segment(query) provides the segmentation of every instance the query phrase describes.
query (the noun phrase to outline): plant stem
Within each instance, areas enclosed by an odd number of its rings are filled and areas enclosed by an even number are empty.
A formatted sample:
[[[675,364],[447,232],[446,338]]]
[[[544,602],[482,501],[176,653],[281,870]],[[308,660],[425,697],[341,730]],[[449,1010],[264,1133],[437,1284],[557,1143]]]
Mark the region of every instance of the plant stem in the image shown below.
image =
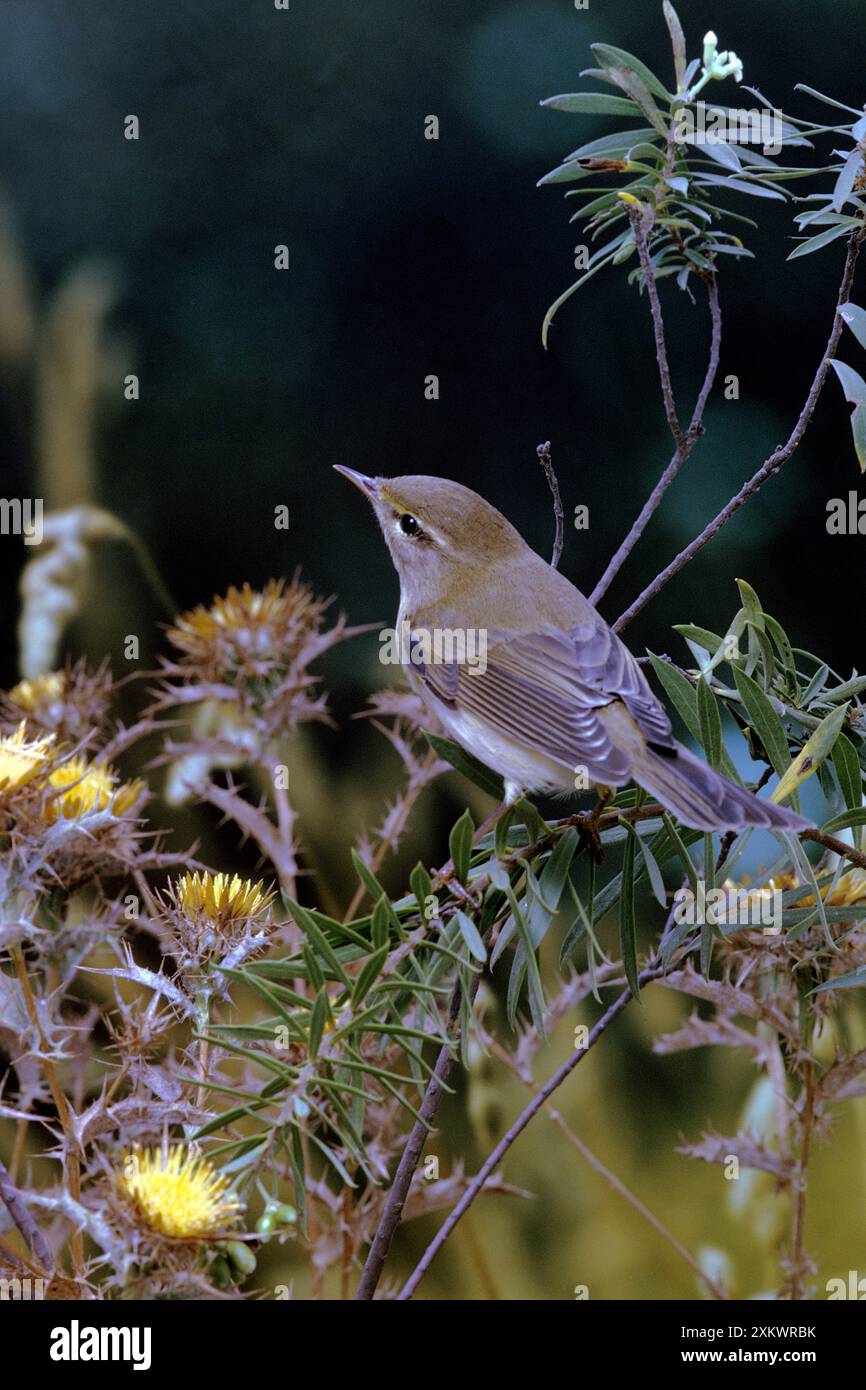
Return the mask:
[[[69,1195],[75,1203],[80,1201],[80,1167],[71,1112],[67,1099],[60,1084],[52,1061],[49,1055],[48,1044],[42,1029],[24,958],[20,946],[12,946],[11,952],[29,1018],[39,1041],[40,1051],[39,1059],[45,1073],[65,1139],[65,1158],[64,1165]],[[70,1244],[73,1273],[77,1279],[82,1275],[84,1260],[82,1231],[75,1229],[72,1234]]]
[[[0,1160],[0,1199],[4,1204],[30,1252],[42,1267],[42,1273],[48,1274],[54,1267],[53,1259],[41,1231],[30,1216],[4,1164]]]
[[[711,316],[711,343],[709,360],[706,372],[686,435],[677,444],[673,455],[627,535],[611,559],[605,571],[590,595],[590,603],[598,604],[640,538],[667,491],[690,456],[703,431],[703,415],[718,370],[722,323],[717,281],[713,274],[705,277]]]
[[[553,500],[555,523],[555,538],[550,562],[551,568],[558,568],[563,548],[564,534],[564,515],[558,481],[551,460],[551,446],[549,441],[538,446],[536,452],[549,486]]]
[[[844,326],[840,311],[849,300],[860,247],[866,234],[866,228],[860,227],[851,234],[831,332],[803,408],[786,443],[774,450],[752,477],[704,529],[643,591],[613,625],[613,630],[619,633],[643,608],[722,528],[727,522],[763,485],[768,479],[776,474],[798,448],[810,422],[830,369]]]

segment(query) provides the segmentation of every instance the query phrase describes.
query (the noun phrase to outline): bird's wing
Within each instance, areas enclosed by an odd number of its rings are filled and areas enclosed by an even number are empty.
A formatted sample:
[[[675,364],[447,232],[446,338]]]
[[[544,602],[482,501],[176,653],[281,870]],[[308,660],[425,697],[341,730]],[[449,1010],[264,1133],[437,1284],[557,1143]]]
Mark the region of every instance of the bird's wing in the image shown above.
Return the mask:
[[[593,780],[621,783],[629,778],[630,757],[615,745],[599,713],[614,700],[622,701],[649,743],[661,748],[673,747],[670,720],[650,689],[636,661],[603,620],[598,614],[568,632],[553,630],[527,634],[489,633],[486,663],[426,664],[416,657],[412,667],[435,697],[478,718],[503,734],[570,767],[585,766]]]

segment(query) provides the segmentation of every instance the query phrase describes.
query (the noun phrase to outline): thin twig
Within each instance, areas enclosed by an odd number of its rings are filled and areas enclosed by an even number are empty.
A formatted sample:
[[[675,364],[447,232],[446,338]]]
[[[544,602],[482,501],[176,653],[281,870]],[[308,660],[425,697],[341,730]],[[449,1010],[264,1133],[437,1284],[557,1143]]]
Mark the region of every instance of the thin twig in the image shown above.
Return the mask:
[[[848,303],[861,244],[866,236],[866,228],[861,227],[854,231],[849,240],[844,270],[831,332],[803,408],[786,443],[774,450],[752,477],[704,529],[645,589],[612,626],[619,633],[643,608],[722,528],[741,506],[757,492],[769,478],[775,475],[799,447],[813,414],[830,369],[844,325],[840,310]]]
[[[724,1289],[707,1275],[693,1256],[682,1244],[626,1185],[595,1156],[571,1129],[560,1112],[553,1107],[547,1106],[547,1110],[551,1118],[570,1142],[592,1168],[648,1222],[653,1228],[681,1257],[692,1269],[714,1299],[727,1300],[731,1297]]]
[[[355,1301],[368,1301],[372,1299],[379,1281],[395,1230],[399,1224],[417,1165],[437,1112],[443,1088],[447,1083],[455,1062],[452,1048],[443,1044],[436,1062],[433,1076],[428,1085],[415,1123],[410,1133],[385,1202],[384,1207],[355,1295]],[[462,996],[461,987],[458,982],[453,992],[449,1012],[449,1028],[453,1026],[459,1015]],[[472,982],[476,989],[480,977],[476,976]]]
[[[632,204],[628,209],[628,213],[649,299],[663,401],[667,423],[678,448],[686,443],[676,409],[670,375],[663,319],[656,281],[649,253],[648,235],[653,219],[652,210],[645,206]]]
[[[558,481],[551,460],[551,446],[549,441],[537,446],[537,455],[546,477],[553,499],[555,522],[555,538],[550,563],[552,568],[557,569],[562,553],[564,538],[564,515]]]
[[[815,829],[808,829],[800,832],[800,838],[814,842],[848,860],[860,869],[866,869],[866,854],[855,848],[835,836],[825,834]]]
[[[711,345],[708,365],[686,435],[676,447],[671,459],[625,538],[613,556],[590,596],[590,602],[597,605],[624,564],[671,485],[690,456],[703,432],[703,417],[719,364],[722,323],[717,281],[715,275],[706,275],[706,281],[711,317]]]
[[[42,1267],[42,1273],[50,1274],[54,1267],[53,1259],[41,1231],[33,1220],[21,1199],[20,1193],[11,1180],[5,1165],[0,1159],[0,1196],[30,1252]]]

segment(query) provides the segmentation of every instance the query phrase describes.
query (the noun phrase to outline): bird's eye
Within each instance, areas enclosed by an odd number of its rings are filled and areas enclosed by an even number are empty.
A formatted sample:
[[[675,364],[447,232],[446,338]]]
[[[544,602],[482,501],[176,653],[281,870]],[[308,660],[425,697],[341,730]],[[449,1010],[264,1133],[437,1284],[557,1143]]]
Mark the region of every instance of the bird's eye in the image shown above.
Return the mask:
[[[410,537],[415,536],[420,532],[421,528],[419,523],[415,517],[410,514],[406,513],[399,516],[399,526],[404,535]]]

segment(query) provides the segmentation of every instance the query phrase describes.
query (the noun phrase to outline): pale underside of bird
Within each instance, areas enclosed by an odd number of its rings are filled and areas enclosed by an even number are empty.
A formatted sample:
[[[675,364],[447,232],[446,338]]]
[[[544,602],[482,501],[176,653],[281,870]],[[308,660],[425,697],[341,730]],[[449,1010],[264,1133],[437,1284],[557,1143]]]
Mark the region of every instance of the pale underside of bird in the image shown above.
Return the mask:
[[[460,662],[428,666],[416,657],[406,667],[408,681],[458,743],[503,776],[511,799],[523,791],[572,792],[591,783],[619,789],[633,780],[690,828],[714,830],[754,827],[792,831],[806,829],[811,823],[784,807],[763,800],[714,771],[674,738],[669,717],[649,686],[636,660],[598,614],[574,630],[524,634],[488,633],[485,670]]]

